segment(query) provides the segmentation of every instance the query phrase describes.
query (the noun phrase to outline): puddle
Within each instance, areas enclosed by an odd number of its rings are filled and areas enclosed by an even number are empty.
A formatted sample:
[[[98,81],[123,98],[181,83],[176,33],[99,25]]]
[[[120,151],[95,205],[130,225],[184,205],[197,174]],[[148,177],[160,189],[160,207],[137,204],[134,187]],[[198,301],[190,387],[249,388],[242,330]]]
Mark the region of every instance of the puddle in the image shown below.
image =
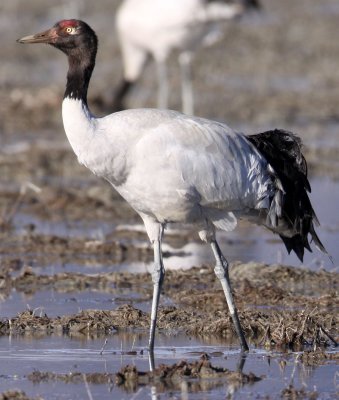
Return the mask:
[[[17,293],[14,289],[6,301],[0,301],[0,312],[1,318],[10,318],[26,309],[35,310],[36,315],[43,315],[47,313],[49,317],[54,317],[62,315],[68,315],[77,313],[82,310],[95,309],[106,310],[110,310],[122,304],[132,304],[144,311],[148,311],[151,306],[151,301],[145,301],[141,296],[126,289],[114,290],[114,295],[111,293],[103,293],[99,291],[92,291],[86,290],[66,293],[62,292],[57,292],[53,290],[40,290],[32,294]]]

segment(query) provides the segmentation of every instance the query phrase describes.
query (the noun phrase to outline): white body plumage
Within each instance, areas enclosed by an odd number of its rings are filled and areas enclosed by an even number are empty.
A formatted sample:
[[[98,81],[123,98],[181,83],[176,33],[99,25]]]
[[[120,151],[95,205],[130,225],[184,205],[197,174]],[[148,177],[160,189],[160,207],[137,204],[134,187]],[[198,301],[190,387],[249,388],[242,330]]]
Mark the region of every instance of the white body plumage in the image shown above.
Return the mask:
[[[203,229],[207,229],[209,222],[224,230],[232,230],[236,225],[236,215],[240,216],[250,210],[268,209],[272,188],[271,174],[266,161],[242,134],[235,133],[227,125],[196,117],[190,117],[174,111],[151,109],[128,110],[101,118],[91,116],[80,100],[66,98],[63,102],[63,118],[66,134],[79,161],[96,174],[108,180],[138,213],[161,223],[172,222],[197,224]]]

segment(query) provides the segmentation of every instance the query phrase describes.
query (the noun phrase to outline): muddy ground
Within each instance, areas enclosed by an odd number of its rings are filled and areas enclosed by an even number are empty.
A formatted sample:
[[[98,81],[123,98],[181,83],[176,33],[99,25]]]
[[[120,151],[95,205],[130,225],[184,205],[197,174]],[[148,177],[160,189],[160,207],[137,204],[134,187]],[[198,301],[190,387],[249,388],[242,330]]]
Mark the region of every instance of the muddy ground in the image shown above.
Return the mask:
[[[151,263],[153,253],[143,229],[128,229],[140,223],[138,216],[117,194],[78,164],[64,136],[60,108],[66,71],[64,56],[45,46],[24,47],[15,43],[16,38],[45,28],[68,13],[77,13],[97,30],[100,42],[97,65],[91,85],[89,102],[96,113],[103,114],[110,108],[110,99],[122,71],[117,39],[112,28],[114,9],[119,2],[65,2],[53,7],[41,1],[31,2],[3,0],[0,5],[2,46],[0,80],[0,302],[10,302],[13,292],[29,296],[47,289],[61,294],[78,293],[87,290],[110,294],[120,305],[110,310],[92,309],[52,317],[42,309],[24,309],[17,315],[0,315],[0,336],[28,336],[37,339],[50,335],[70,335],[74,337],[103,336],[122,331],[148,331],[150,310],[139,309],[139,302],[150,303],[152,294],[151,276],[147,273],[115,272],[87,273],[85,266],[93,263],[112,266],[137,262]],[[301,134],[311,177],[331,178],[335,186],[339,177],[339,113],[338,108],[339,8],[336,0],[299,0],[266,0],[261,13],[225,26],[224,39],[215,46],[201,50],[195,59],[194,82],[197,115],[225,121],[233,127],[252,133],[279,126]],[[319,365],[338,362],[338,353],[332,351],[334,343],[339,341],[338,326],[338,268],[313,270],[306,267],[297,269],[285,265],[232,262],[230,274],[242,324],[250,344],[255,348],[284,352],[302,351],[299,361],[305,365]],[[184,333],[189,336],[221,338],[224,343],[236,343],[233,328],[220,285],[213,274],[213,265],[201,265],[188,270],[167,271],[163,292],[164,305],[160,309],[158,328],[164,332]],[[194,378],[189,391],[200,392],[204,384],[195,373],[203,369],[207,373],[226,374],[243,386],[261,378],[254,369],[251,375],[240,372],[220,371],[204,356],[201,360],[189,363],[183,361],[158,368],[154,374],[129,366],[110,374],[63,375],[52,371],[36,371],[27,377],[36,383],[42,381],[103,382],[124,386],[127,392],[135,391],[141,385],[157,384],[159,393],[180,386],[180,373]],[[155,106],[156,91],[153,66],[149,65],[138,87],[128,101],[130,107]],[[179,84],[176,57],[170,59],[171,108],[180,108]],[[166,243],[179,251],[184,243],[198,241],[197,233],[187,230],[166,236]],[[316,392],[289,385],[280,394],[282,398],[318,398]],[[84,266],[83,271],[51,273],[51,266],[70,263]],[[7,391],[0,394],[0,399],[29,399],[22,391]],[[120,298],[123,289],[132,295]],[[46,226],[58,227],[46,233]],[[171,251],[165,251],[164,258],[172,256]],[[75,225],[77,234],[68,234]],[[158,382],[159,376],[170,376]]]
[[[337,341],[338,317],[336,311],[338,307],[338,274],[327,272],[314,272],[279,266],[238,264],[231,267],[231,275],[233,279],[235,299],[239,307],[241,321],[246,334],[254,344],[285,349],[298,350],[309,347],[330,347]],[[158,325],[159,329],[173,331],[183,331],[189,335],[215,335],[228,338],[233,337],[233,326],[221,288],[210,266],[184,271],[167,271],[163,294],[175,305],[161,308]],[[0,335],[23,334],[36,335],[56,333],[69,333],[73,335],[108,333],[112,331],[137,328],[147,330],[149,326],[150,314],[133,307],[133,299],[130,304],[125,304],[112,311],[86,310],[75,315],[59,316],[51,318],[40,310],[27,310],[12,318],[0,320]],[[35,274],[32,268],[25,268],[15,277],[11,277],[10,264],[1,277],[1,296],[3,300],[13,290],[30,294],[47,288],[64,293],[88,289],[109,292],[113,296],[118,294],[120,288],[127,288],[138,295],[138,300],[152,300],[152,287],[149,274],[113,273],[91,276],[81,274],[63,273],[50,276],[43,276]],[[249,279],[248,269],[256,279]],[[18,272],[17,263],[14,269]]]

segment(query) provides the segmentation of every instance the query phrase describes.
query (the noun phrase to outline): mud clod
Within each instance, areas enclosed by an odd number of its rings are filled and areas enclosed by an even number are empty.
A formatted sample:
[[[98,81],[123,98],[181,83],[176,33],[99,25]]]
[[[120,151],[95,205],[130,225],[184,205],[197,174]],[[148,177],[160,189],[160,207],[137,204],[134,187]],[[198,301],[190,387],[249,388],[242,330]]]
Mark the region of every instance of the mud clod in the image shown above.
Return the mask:
[[[115,376],[114,374],[104,373],[89,373],[71,372],[67,374],[59,374],[51,372],[34,371],[30,374],[26,378],[35,384],[39,384],[45,382],[57,381],[68,384],[83,384],[85,380],[88,384],[111,384],[114,382]]]
[[[27,396],[25,393],[25,392],[17,390],[9,390],[0,394],[0,400],[43,400],[43,398],[41,397],[36,397],[32,398]]]
[[[134,391],[140,386],[155,384],[159,389],[168,387],[175,388],[179,388],[183,381],[194,387],[198,385],[213,385],[212,380],[220,380],[220,384],[226,380],[228,384],[237,388],[246,384],[252,384],[263,379],[251,373],[247,374],[226,369],[212,366],[207,355],[203,355],[199,360],[191,362],[181,361],[172,365],[166,365],[162,364],[152,372],[148,371],[140,371],[134,366],[128,365],[124,367],[116,374],[104,373],[89,373],[71,372],[67,374],[59,374],[51,372],[47,372],[35,371],[28,375],[27,379],[36,384],[53,381],[59,381],[65,383],[79,384],[85,382],[93,384],[115,384],[123,388],[128,391]],[[210,381],[204,383],[204,379]]]
[[[172,365],[167,365],[161,364],[153,371],[144,372],[139,370],[134,366],[128,365],[122,368],[116,375],[116,384],[122,387],[128,391],[135,390],[139,386],[153,384],[164,387],[179,388],[183,380],[187,381],[189,385],[197,385],[197,382],[189,382],[189,380],[200,380],[200,384],[203,385],[203,380],[226,380],[228,384],[238,388],[243,385],[255,383],[263,378],[258,377],[251,373],[245,374],[241,372],[231,371],[225,368],[217,367],[212,366],[207,355],[202,355],[199,361],[188,362],[184,360]]]
[[[296,389],[293,385],[289,385],[287,388],[283,389],[281,393],[281,397],[282,399],[293,400],[297,400],[301,399],[306,400],[314,400],[318,399],[318,393],[315,391],[308,391],[303,388],[299,389]]]
[[[36,315],[33,310],[28,310],[18,314],[17,316],[11,319],[4,319],[0,321],[0,334],[7,334],[10,332],[23,334],[24,333],[40,332],[51,333],[93,333],[97,332],[108,333],[118,329],[127,329],[130,327],[147,327],[149,323],[147,314],[128,305],[124,305],[112,311],[86,310],[74,315],[50,318],[46,315],[42,316]]]
[[[339,353],[337,352],[326,352],[322,349],[318,349],[315,351],[305,351],[301,354],[299,359],[304,365],[315,366],[319,365],[323,365],[330,362],[338,365],[339,363]]]

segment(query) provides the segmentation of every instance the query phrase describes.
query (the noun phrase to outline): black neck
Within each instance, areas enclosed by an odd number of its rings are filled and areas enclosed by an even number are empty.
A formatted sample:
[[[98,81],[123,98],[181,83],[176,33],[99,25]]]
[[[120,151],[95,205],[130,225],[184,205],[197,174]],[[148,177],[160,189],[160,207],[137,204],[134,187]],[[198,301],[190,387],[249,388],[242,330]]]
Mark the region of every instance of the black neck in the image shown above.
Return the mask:
[[[56,43],[54,46],[58,48],[66,54],[68,58],[69,68],[67,76],[67,83],[64,98],[69,98],[81,100],[87,105],[87,96],[88,86],[95,64],[98,42],[95,32],[88,26],[82,22],[82,24],[84,31],[83,35],[75,36],[73,41],[63,42],[60,44]]]
[[[64,98],[69,98],[81,100],[87,105],[87,94],[89,82],[94,68],[95,62],[95,53],[91,55],[84,55],[83,57],[75,56],[71,54],[68,58],[69,64],[69,68],[67,76],[67,80],[66,89],[64,94]]]

